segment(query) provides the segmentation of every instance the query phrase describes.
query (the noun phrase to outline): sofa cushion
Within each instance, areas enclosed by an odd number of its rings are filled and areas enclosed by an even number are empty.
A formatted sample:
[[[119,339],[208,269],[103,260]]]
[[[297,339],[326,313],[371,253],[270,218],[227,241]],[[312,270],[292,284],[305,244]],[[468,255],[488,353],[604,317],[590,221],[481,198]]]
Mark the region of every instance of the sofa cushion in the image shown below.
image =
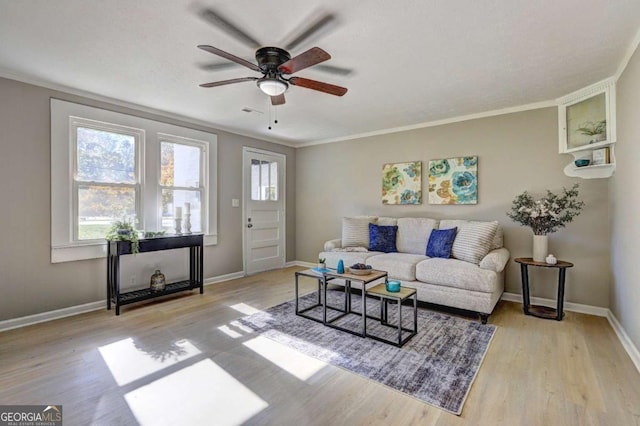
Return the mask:
[[[478,221],[461,220],[457,219],[453,220],[443,219],[440,223],[439,229],[446,229],[455,227],[459,228],[464,225],[470,223],[478,222]],[[503,247],[503,230],[502,226],[498,223],[497,229],[490,248],[491,250],[501,248]]]
[[[327,267],[330,268],[336,268],[339,260],[343,260],[344,266],[347,267],[357,263],[366,263],[367,258],[377,255],[384,254],[381,252],[369,251],[363,250],[365,251],[324,251],[319,254],[319,258],[325,258]]]
[[[453,228],[449,229],[439,230],[435,229],[431,231],[426,250],[426,255],[430,257],[447,258],[451,258],[451,252],[454,240],[456,239],[457,228]]]
[[[465,223],[460,226],[452,247],[452,257],[472,263],[479,264],[482,259],[489,252],[493,239],[495,235],[498,223],[495,221],[493,222],[469,222]]]
[[[377,218],[373,216],[371,217],[365,216],[363,217],[344,217],[342,220],[342,247],[362,247],[369,248],[369,223],[377,223]]]
[[[430,258],[417,264],[415,269],[416,273],[416,279],[427,283],[487,293],[497,291],[499,284],[499,276],[496,272],[484,269],[474,264],[464,261],[453,259]],[[376,256],[371,259],[374,259],[380,256]]]
[[[398,252],[420,255],[424,255],[427,245],[428,240],[432,230],[437,227],[437,221],[429,218],[397,218],[398,229],[397,242],[396,244]]]
[[[381,226],[396,226],[397,224],[397,218],[389,217],[378,217],[377,220],[377,224]]]
[[[381,226],[369,223],[369,235],[370,241],[369,246],[369,250],[374,251],[379,251],[387,253],[397,252],[396,245],[397,226]]]
[[[368,257],[365,263],[372,266],[373,269],[385,271],[388,273],[389,278],[407,281],[412,281],[416,279],[416,265],[420,262],[428,258],[423,255],[418,255],[402,253],[386,253]]]

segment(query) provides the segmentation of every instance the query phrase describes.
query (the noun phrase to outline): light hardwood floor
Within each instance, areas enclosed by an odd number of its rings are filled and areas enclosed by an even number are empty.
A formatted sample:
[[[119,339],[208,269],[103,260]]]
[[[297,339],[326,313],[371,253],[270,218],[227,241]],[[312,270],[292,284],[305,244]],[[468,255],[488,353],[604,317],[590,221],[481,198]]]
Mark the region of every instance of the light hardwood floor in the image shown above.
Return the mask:
[[[226,420],[250,424],[297,425],[361,424],[480,425],[640,425],[640,376],[605,318],[567,312],[564,321],[558,322],[523,316],[520,303],[501,302],[488,321],[499,327],[460,416],[456,416],[329,364],[321,366],[309,377],[299,378],[284,370],[283,361],[270,361],[252,349],[257,336],[232,323],[251,309],[263,309],[293,298],[293,272],[302,268],[288,268],[205,287],[205,295],[193,293],[123,308],[119,318],[111,311],[103,310],[0,333],[0,404],[63,404],[65,425],[109,424],[136,425],[140,419],[151,424],[222,424]],[[223,393],[228,402],[215,406],[214,397]],[[305,280],[303,288],[310,292],[314,283]],[[180,360],[165,355],[172,348]],[[169,421],[176,415],[181,421]]]

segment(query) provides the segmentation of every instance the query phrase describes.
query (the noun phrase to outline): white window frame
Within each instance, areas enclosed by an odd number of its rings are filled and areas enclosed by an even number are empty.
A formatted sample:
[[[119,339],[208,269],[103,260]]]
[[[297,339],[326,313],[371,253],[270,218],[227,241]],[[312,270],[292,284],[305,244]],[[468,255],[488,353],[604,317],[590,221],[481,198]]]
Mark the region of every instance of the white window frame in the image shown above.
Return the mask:
[[[205,146],[207,155],[203,156],[205,174],[203,182],[206,199],[203,203],[204,209],[202,231],[205,235],[205,245],[217,245],[217,158],[217,135],[205,132],[116,112],[51,98],[51,263],[106,257],[106,242],[102,240],[77,241],[77,192],[74,183],[74,175],[76,167],[75,132],[74,123],[89,123],[119,132],[126,128],[130,132],[137,132],[140,139],[138,146],[139,180],[140,189],[137,194],[138,229],[151,230],[159,230],[161,213],[158,195],[160,178],[160,140],[167,135],[180,140],[196,142]]]
[[[145,131],[142,129],[133,128],[112,123],[108,123],[72,116],[69,117],[72,161],[73,161],[72,176],[72,227],[73,242],[80,244],[93,244],[103,242],[96,240],[80,240],[78,235],[79,223],[79,199],[78,197],[80,186],[96,184],[98,186],[121,187],[133,187],[136,193],[135,202],[135,208],[137,225],[144,224],[144,217],[140,214],[143,210],[143,203],[141,194],[145,166],[144,153]],[[135,141],[135,184],[105,184],[98,182],[79,181],[77,178],[78,153],[77,152],[77,128],[88,128],[108,132],[127,135],[133,137]]]
[[[160,133],[158,136],[158,144],[159,146],[157,160],[158,173],[157,190],[157,199],[161,200],[162,189],[199,191],[201,195],[202,213],[201,224],[206,227],[206,219],[209,214],[209,196],[206,183],[209,181],[208,150],[208,144],[202,141],[192,139],[173,135]],[[201,150],[200,165],[200,185],[198,188],[194,187],[188,187],[168,186],[162,185],[160,181],[161,173],[161,153],[160,146],[162,142],[172,143],[196,147]],[[162,217],[161,209],[159,209],[158,216],[158,229],[161,229]]]

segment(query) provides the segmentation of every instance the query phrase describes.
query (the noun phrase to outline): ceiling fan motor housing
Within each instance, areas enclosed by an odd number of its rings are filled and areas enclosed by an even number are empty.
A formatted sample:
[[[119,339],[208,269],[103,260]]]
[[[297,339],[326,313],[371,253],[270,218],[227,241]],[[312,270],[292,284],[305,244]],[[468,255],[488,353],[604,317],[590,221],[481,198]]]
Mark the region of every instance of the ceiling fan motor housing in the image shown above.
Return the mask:
[[[289,53],[285,50],[277,47],[262,47],[256,51],[256,60],[261,71],[266,74],[279,74],[277,67],[288,61],[291,57]]]

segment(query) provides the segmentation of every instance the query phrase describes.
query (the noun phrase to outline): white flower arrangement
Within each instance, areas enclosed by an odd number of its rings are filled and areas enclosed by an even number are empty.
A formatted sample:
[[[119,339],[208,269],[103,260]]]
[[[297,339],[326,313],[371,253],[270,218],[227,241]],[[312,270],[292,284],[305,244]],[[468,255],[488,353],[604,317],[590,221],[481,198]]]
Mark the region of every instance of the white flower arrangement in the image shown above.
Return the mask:
[[[570,189],[563,188],[562,195],[555,194],[548,190],[546,196],[540,199],[536,200],[526,191],[518,196],[514,199],[511,211],[506,213],[508,217],[524,226],[530,227],[535,235],[547,235],[556,231],[560,228],[564,227],[576,217],[584,206],[584,202],[577,201],[579,184],[576,184]]]

